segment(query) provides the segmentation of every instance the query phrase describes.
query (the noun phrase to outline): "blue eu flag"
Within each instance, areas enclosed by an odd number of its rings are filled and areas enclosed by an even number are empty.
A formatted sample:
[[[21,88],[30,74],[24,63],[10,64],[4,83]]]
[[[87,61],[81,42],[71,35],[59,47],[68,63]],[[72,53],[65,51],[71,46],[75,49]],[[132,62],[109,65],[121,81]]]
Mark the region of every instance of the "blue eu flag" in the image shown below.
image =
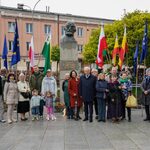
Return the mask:
[[[142,51],[140,59],[140,65],[142,63],[145,58],[147,54],[148,48],[148,26],[147,19],[145,23],[144,35],[142,43]]]
[[[134,64],[133,66],[134,72],[135,77],[136,75],[138,62],[138,58],[139,48],[139,41],[137,41],[136,45],[136,49],[134,55]]]
[[[17,22],[16,20],[15,32],[13,44],[13,52],[12,50],[13,55],[12,53],[11,65],[13,65],[17,64],[20,60],[20,51],[19,42],[19,38],[18,29]]]
[[[7,62],[7,56],[8,52],[7,45],[6,34],[4,40],[3,51],[2,55],[3,63],[5,64],[3,64],[6,69],[8,69]]]

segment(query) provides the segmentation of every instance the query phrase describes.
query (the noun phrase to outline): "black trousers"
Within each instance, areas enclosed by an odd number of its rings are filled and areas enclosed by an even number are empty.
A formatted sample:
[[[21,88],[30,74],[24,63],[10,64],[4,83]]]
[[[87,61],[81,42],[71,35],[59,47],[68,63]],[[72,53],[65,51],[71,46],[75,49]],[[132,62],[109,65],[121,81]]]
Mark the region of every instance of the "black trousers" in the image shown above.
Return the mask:
[[[43,108],[45,104],[44,100],[40,100],[39,115],[42,116],[43,116]]]
[[[95,112],[96,116],[98,116],[98,107],[97,98],[95,96],[94,100],[94,104]]]
[[[122,117],[125,118],[126,118],[126,101],[124,101],[122,107]],[[129,120],[131,120],[131,108],[127,107],[127,115]]]
[[[89,116],[91,121],[93,118],[93,102],[84,102],[84,107],[85,115],[85,119],[89,119]]]
[[[150,116],[149,105],[145,105],[145,107],[146,119],[149,119],[150,121]]]

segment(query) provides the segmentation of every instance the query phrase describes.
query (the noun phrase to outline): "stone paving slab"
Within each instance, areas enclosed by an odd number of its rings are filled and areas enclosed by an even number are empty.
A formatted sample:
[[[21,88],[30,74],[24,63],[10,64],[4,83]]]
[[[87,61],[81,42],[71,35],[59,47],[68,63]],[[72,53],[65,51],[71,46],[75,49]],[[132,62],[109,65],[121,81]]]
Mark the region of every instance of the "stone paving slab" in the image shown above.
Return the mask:
[[[130,124],[126,119],[119,124],[114,124],[109,121],[105,123],[98,123],[95,119],[93,123],[80,121],[68,120],[61,115],[63,114],[57,114],[57,121],[50,121],[42,120],[33,122],[31,119],[25,122],[20,121],[16,123],[10,124],[5,123],[5,124],[0,123],[0,150],[150,150],[150,122],[144,122],[143,119],[144,119],[141,115],[141,110],[132,110],[132,121]]]

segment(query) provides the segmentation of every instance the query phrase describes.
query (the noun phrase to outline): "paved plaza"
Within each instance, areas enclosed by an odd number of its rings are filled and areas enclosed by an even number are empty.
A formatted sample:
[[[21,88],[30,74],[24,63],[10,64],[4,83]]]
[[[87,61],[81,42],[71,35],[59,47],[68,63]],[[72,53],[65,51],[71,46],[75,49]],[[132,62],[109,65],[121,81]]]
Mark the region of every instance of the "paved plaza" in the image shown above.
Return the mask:
[[[119,124],[114,124],[109,121],[105,123],[98,123],[95,119],[93,123],[80,121],[68,120],[61,115],[63,114],[56,114],[58,120],[54,121],[48,121],[44,120],[36,121],[31,121],[31,120],[24,122],[19,121],[18,123],[10,124],[5,123],[5,124],[0,123],[0,150],[150,150],[150,122],[144,122],[142,115],[141,110],[132,110],[132,122],[130,123],[126,120],[125,120]]]

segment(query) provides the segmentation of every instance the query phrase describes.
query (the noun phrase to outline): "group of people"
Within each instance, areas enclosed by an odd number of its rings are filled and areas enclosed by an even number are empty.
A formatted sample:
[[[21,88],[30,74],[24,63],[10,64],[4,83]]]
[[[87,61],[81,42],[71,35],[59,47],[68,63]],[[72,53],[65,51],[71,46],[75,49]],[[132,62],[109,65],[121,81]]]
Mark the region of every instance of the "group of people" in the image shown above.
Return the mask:
[[[7,75],[1,72],[0,81],[0,122],[7,122],[4,118],[4,103],[6,103],[7,107],[7,121],[8,123],[12,123],[17,121],[14,117],[14,109],[16,105],[17,107],[17,111],[20,115],[20,119],[21,121],[25,121],[29,118],[26,117],[26,113],[31,111],[32,115],[32,120],[38,120],[43,117],[43,109],[45,105],[47,114],[46,119],[51,120],[49,119],[55,120],[56,118],[54,114],[54,102],[57,95],[57,86],[55,78],[52,75],[52,71],[48,68],[46,75],[40,72],[38,66],[34,66],[34,71],[31,75],[29,79],[29,82],[26,81],[24,73],[20,73],[20,74],[18,78],[18,82],[17,83],[16,75],[12,72],[11,72]]]
[[[102,72],[100,74],[96,69],[92,69],[88,67],[84,67],[83,73],[79,74],[74,70],[69,73],[65,73],[65,79],[62,84],[62,89],[64,93],[64,101],[67,113],[67,118],[70,119],[81,120],[80,112],[81,108],[84,108],[84,116],[83,121],[93,122],[93,104],[95,109],[96,118],[98,122],[106,122],[106,119],[111,119],[113,123],[117,123],[126,118],[126,109],[127,111],[127,117],[129,122],[131,122],[131,107],[126,107],[126,103],[128,96],[132,95],[132,85],[130,72],[125,70],[119,73],[114,66],[108,75]],[[55,120],[54,107],[55,100],[57,96],[57,85],[56,80],[52,74],[52,70],[48,69],[46,75],[40,72],[38,66],[34,66],[34,72],[30,76],[29,81],[30,82],[26,81],[26,77],[24,73],[20,73],[18,79],[16,79],[16,75],[11,71],[7,76],[5,72],[0,71],[0,122],[6,122],[4,118],[4,102],[7,107],[7,122],[12,123],[17,121],[13,116],[14,109],[17,103],[17,111],[20,115],[20,121],[27,121],[26,113],[31,111],[32,115],[32,120],[38,120],[43,117],[43,109],[46,108],[46,120]],[[150,121],[150,72],[150,68],[148,68],[141,84],[142,96],[142,103],[145,107],[146,119],[145,117],[144,121]]]
[[[106,119],[111,119],[113,123],[117,123],[126,118],[126,109],[127,111],[127,117],[129,122],[131,122],[131,109],[130,107],[126,107],[126,102],[128,98],[128,96],[132,95],[132,88],[131,75],[129,71],[127,70],[118,73],[116,68],[114,66],[112,69],[109,74],[101,73],[98,74],[98,72],[95,68],[91,70],[88,66],[84,68],[84,73],[79,75],[77,73],[74,69],[69,73],[65,73],[65,80],[63,81],[62,88],[64,92],[64,101],[66,108],[67,114],[67,118],[69,119],[73,119],[77,120],[81,119],[80,115],[80,110],[83,104],[84,108],[84,111],[85,115],[83,121],[85,121],[89,120],[89,122],[93,122],[93,105],[94,105],[96,117],[95,117],[98,121],[99,122],[106,122]],[[143,120],[146,121],[150,120],[150,115],[149,111],[150,103],[150,71],[149,67],[146,71],[146,77],[145,75],[141,85],[142,93],[142,104],[145,106],[146,118]]]

